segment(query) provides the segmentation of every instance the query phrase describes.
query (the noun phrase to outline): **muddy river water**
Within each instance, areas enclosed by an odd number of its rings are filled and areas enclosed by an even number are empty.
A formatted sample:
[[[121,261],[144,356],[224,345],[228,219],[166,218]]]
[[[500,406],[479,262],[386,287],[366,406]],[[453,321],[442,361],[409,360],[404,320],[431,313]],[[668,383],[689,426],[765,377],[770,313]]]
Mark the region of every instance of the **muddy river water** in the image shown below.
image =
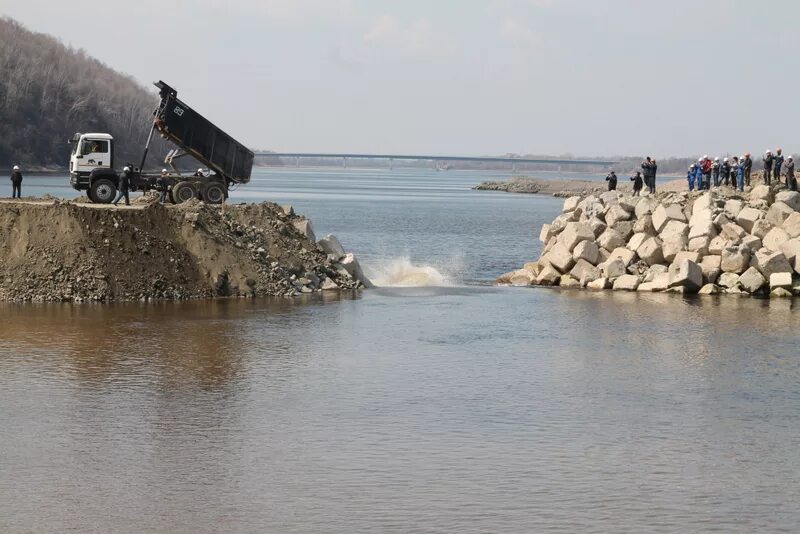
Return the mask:
[[[293,299],[102,305],[0,305],[0,532],[288,532],[793,531],[800,522],[800,318],[793,302],[781,299],[604,293],[491,287],[493,277],[538,256],[537,229],[560,209],[560,201],[546,197],[470,191],[469,187],[498,173],[289,169],[259,170],[253,183],[238,190],[232,200],[290,203],[313,219],[318,236],[331,231],[359,256],[367,271],[389,286],[359,293]],[[30,188],[67,197],[76,196],[59,178],[30,178]]]

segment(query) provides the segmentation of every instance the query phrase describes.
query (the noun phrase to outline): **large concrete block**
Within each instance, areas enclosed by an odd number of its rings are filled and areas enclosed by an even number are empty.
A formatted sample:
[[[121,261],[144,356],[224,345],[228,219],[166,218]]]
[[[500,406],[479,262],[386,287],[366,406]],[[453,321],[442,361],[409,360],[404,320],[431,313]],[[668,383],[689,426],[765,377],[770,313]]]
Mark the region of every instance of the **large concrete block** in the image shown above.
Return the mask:
[[[770,290],[773,290],[777,288],[782,288],[791,291],[793,287],[792,273],[786,272],[780,273],[774,273],[770,275],[769,280]]]
[[[763,240],[769,231],[774,227],[773,224],[765,219],[759,219],[754,222],[751,232],[749,233]]]
[[[529,271],[524,269],[520,269],[511,273],[509,281],[512,286],[527,286],[535,283],[537,279],[535,275]]]
[[[665,291],[669,286],[669,273],[660,273],[655,275],[651,281],[640,284],[637,288],[637,291],[647,291],[654,292]]]
[[[637,276],[629,274],[626,274],[619,277],[614,281],[613,288],[615,290],[620,290],[635,291],[640,283],[640,278]]]
[[[593,265],[597,265],[599,253],[599,249],[596,243],[590,240],[584,240],[577,244],[573,251],[573,259],[577,261],[582,259]]]
[[[636,252],[630,250],[624,247],[618,247],[611,252],[610,259],[613,260],[618,258],[622,260],[626,268],[637,259]]]
[[[603,276],[612,280],[613,280],[622,275],[626,274],[626,266],[622,259],[616,258],[609,258],[609,260],[600,266]]]
[[[694,212],[689,221],[689,227],[700,226],[706,226],[713,223],[713,214],[711,210],[707,208]]]
[[[748,234],[740,241],[739,245],[746,247],[752,251],[750,252],[755,252],[763,247],[761,239],[753,235]]]
[[[655,230],[661,233],[665,225],[671,220],[676,220],[682,222],[686,222],[686,218],[679,204],[673,204],[667,205],[661,204],[654,210],[652,218]]]
[[[729,223],[722,227],[721,235],[732,241],[737,242],[748,233],[742,227],[737,224],[733,223]]]
[[[769,231],[762,240],[763,246],[773,252],[780,251],[780,246],[791,238],[782,228],[776,227]]]
[[[782,252],[769,252],[763,249],[755,253],[751,260],[751,266],[755,268],[767,279],[774,273],[783,272],[792,272],[793,268]]]
[[[642,197],[640,201],[636,204],[635,211],[635,215],[637,219],[641,219],[646,215],[652,214],[659,204],[657,200],[650,198]]]
[[[650,214],[646,214],[641,217],[637,219],[634,225],[633,229],[634,233],[643,233],[652,236],[658,235],[652,222],[652,217]]]
[[[356,257],[352,253],[348,253],[340,260],[340,265],[350,274],[352,278],[361,282],[367,288],[373,287],[373,285],[363,272],[363,271]]]
[[[743,290],[749,293],[754,293],[760,290],[766,283],[765,277],[754,267],[750,267],[739,277],[738,284]]]
[[[728,288],[735,287],[738,282],[739,275],[735,273],[730,272],[728,273],[721,273],[717,280],[717,284],[723,287]]]
[[[751,250],[745,247],[737,246],[739,247],[729,247],[722,251],[721,259],[721,267],[723,272],[730,272],[740,274],[744,272],[749,267],[751,254]]]
[[[715,255],[709,255],[704,257],[700,263],[700,266],[704,276],[705,281],[712,284],[716,282],[721,273],[721,256]]]
[[[580,281],[568,274],[561,275],[559,282],[559,286],[564,289],[577,288],[581,287]]]
[[[641,198],[641,197],[629,195],[624,195],[619,198],[619,206],[621,207],[633,215],[636,206]]]
[[[657,237],[649,237],[635,250],[640,259],[651,266],[662,263],[664,260],[662,247],[662,243]]]
[[[724,236],[718,235],[711,240],[709,244],[708,250],[709,254],[721,255],[723,249],[725,249],[730,243]]]
[[[543,266],[536,279],[536,283],[539,285],[549,286],[556,285],[560,281],[561,273],[550,264],[548,263]]]
[[[686,250],[688,243],[686,236],[677,234],[671,234],[662,238],[662,254],[666,262],[672,262],[677,254],[681,251]]]
[[[676,254],[671,263],[680,263],[685,260],[691,261],[695,263],[699,263],[701,255],[697,252],[693,251],[681,251]]]
[[[800,211],[800,193],[793,191],[781,191],[776,194],[775,198],[776,202],[782,202],[790,207],[795,211]]]
[[[724,212],[718,212],[714,217],[713,221],[714,225],[718,228],[722,228],[726,224],[733,222]]]
[[[644,233],[637,233],[639,234],[634,234],[632,238],[628,242],[626,247],[633,251],[637,250],[640,245],[650,236]]]
[[[635,222],[631,220],[626,221],[619,221],[614,224],[612,228],[618,233],[619,233],[626,242],[632,237],[633,233],[633,229]]]
[[[557,242],[547,254],[546,260],[562,274],[569,272],[569,271],[575,263],[570,250],[567,249],[561,242]]]
[[[688,237],[690,240],[699,237],[708,237],[709,240],[717,235],[717,231],[715,225],[711,222],[703,223],[692,226],[691,225]]]
[[[703,284],[703,273],[701,267],[697,264],[688,260],[683,260],[670,274],[669,287],[684,287],[686,292],[697,292]]]
[[[660,236],[662,240],[671,235],[682,235],[688,238],[689,230],[689,226],[685,223],[680,221],[674,220],[670,220],[662,229]]]
[[[710,237],[705,235],[704,236],[696,237],[689,240],[687,246],[688,250],[693,252],[697,252],[701,257],[708,254],[708,247],[710,243]]]
[[[316,243],[316,238],[314,233],[313,226],[311,221],[307,219],[300,219],[292,222],[293,227],[311,241]]]
[[[606,191],[600,195],[600,199],[603,204],[607,206],[614,204],[619,204],[619,198],[620,194],[616,191]]]
[[[749,233],[752,231],[755,221],[763,217],[763,212],[759,210],[749,207],[744,207],[739,213],[736,218],[736,222]]]
[[[796,258],[800,257],[800,238],[794,238],[785,242],[780,246],[780,250],[791,264],[794,265]]]
[[[607,227],[606,223],[597,217],[595,216],[590,218],[588,222],[591,227],[594,234],[595,238],[599,237],[606,229]]]
[[[601,277],[587,284],[587,288],[595,290],[611,289],[612,285],[611,281],[605,277]]]
[[[700,195],[700,196],[696,198],[692,206],[692,216],[702,211],[711,209],[713,205],[713,201],[711,192],[710,191]]]
[[[606,229],[597,240],[598,247],[608,250],[612,250],[616,248],[624,246],[626,242],[620,234],[615,229]]]
[[[578,206],[581,201],[581,196],[573,196],[565,199],[563,205],[562,212],[571,212],[577,209]]]
[[[725,202],[724,211],[731,219],[735,219],[743,208],[744,204],[741,200],[737,199],[730,199]]]
[[[748,197],[750,201],[755,201],[759,200],[764,201],[769,204],[773,201],[773,193],[770,187],[766,185],[758,185],[753,188]]]
[[[551,237],[553,237],[551,230],[552,227],[551,224],[543,224],[539,236],[539,240],[543,243],[547,243]]]
[[[328,234],[317,242],[318,245],[323,252],[330,255],[335,256],[337,260],[346,254],[345,250],[337,238],[333,234]]]
[[[800,236],[800,213],[794,213],[787,218],[783,223],[782,228],[793,238]]]
[[[782,202],[776,202],[771,205],[766,214],[766,218],[773,226],[781,226],[787,218],[797,212],[793,208]]]
[[[594,240],[595,237],[591,227],[588,222],[569,222],[558,237],[560,243],[570,252],[572,252],[577,244],[585,240]]]
[[[576,279],[580,281],[586,280],[588,283],[602,276],[601,270],[584,259],[579,259],[571,270],[569,274]]]

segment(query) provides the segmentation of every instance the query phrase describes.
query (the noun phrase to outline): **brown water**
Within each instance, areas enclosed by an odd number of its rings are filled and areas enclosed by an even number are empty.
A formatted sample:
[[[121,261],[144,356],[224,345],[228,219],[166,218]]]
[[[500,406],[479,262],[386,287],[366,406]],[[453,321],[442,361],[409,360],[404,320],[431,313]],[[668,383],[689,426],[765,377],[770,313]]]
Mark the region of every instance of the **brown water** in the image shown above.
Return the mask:
[[[270,532],[457,531],[462,532],[603,531],[794,530],[800,516],[800,357],[797,350],[799,320],[789,301],[742,298],[685,299],[675,296],[468,288],[381,290],[324,300],[231,301],[113,306],[7,305],[0,308],[0,449],[0,530],[7,532]]]
[[[560,210],[559,199],[470,191],[468,187],[490,177],[446,172],[312,171],[279,169],[258,172],[252,184],[235,193],[256,200],[275,198],[312,217],[319,236],[331,230],[374,272],[386,263],[435,266],[452,287],[389,289],[315,299],[112,305],[0,305],[0,532],[504,532],[602,532],[795,531],[800,523],[800,315],[792,300],[631,294],[484,287],[494,276],[538,256],[537,230]]]

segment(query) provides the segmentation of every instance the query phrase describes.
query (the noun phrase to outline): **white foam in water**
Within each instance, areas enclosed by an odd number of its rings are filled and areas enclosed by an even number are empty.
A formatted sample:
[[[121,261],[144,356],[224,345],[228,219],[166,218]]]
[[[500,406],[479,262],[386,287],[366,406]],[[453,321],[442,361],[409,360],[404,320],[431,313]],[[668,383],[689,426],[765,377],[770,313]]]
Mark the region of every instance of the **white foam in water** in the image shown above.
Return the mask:
[[[453,282],[434,267],[429,265],[415,265],[407,258],[394,258],[386,261],[368,270],[368,276],[375,286],[382,287],[437,287],[454,286]]]

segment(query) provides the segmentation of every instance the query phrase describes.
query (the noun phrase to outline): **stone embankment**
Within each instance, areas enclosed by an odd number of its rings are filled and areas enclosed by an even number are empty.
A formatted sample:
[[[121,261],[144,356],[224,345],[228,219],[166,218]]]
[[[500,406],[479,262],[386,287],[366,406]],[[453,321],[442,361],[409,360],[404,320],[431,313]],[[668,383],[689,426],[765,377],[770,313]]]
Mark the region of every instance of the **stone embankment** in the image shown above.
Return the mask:
[[[282,207],[272,203],[213,206],[194,201],[175,206],[164,206],[147,197],[128,209],[56,200],[0,201],[0,301],[116,301],[251,296],[290,296],[327,290],[354,289],[370,285],[354,256],[346,253],[335,237],[328,236],[316,242],[310,221],[295,214],[290,206]]]
[[[790,296],[800,293],[800,193],[786,190],[781,186],[758,185],[741,194],[726,188],[717,188],[710,192],[694,193],[684,192],[635,197],[616,192],[569,197],[565,200],[561,215],[541,229],[540,239],[545,245],[540,258],[518,270],[500,276],[496,281],[501,284],[557,286],[569,288],[609,289],[635,291],[665,291],[685,293]]]
[[[486,181],[474,187],[475,190],[496,191],[530,194],[544,194],[564,198],[574,196],[587,196],[591,194],[599,195],[608,189],[606,181],[556,178],[545,179],[539,178],[516,177],[508,180],[492,181]],[[658,180],[658,191],[676,192],[686,188],[686,180]],[[626,176],[620,176],[618,190],[621,192],[630,193],[632,189],[631,183]]]

